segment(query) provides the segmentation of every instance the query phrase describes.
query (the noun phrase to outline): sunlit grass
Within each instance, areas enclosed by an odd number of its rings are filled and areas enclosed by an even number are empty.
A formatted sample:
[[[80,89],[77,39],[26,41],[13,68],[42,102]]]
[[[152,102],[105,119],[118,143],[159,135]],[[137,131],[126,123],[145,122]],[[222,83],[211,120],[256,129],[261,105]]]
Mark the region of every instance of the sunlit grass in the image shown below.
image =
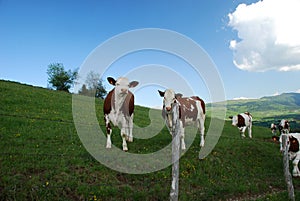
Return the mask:
[[[88,153],[78,137],[72,119],[72,98],[70,94],[23,85],[16,83],[0,81],[1,104],[0,111],[0,200],[169,200],[169,196],[171,181],[171,166],[159,171],[140,175],[134,175],[117,172],[106,167],[97,161]],[[279,151],[279,145],[270,141],[271,134],[268,128],[253,126],[253,139],[241,139],[237,129],[226,122],[221,136],[214,150],[203,160],[198,159],[199,149],[199,134],[195,139],[188,151],[181,157],[180,165],[179,200],[223,200],[234,198],[260,197],[259,200],[278,200],[287,199],[287,194],[282,167],[282,157]],[[134,143],[129,143],[129,152],[142,154],[149,153],[159,150],[171,142],[171,137],[165,126],[158,135],[148,139],[134,139]],[[136,109],[134,123],[140,127],[146,127],[151,123],[148,117],[149,109],[138,106]],[[97,116],[101,129],[105,132],[102,110],[102,101],[96,99],[96,106]],[[118,128],[113,127],[113,143],[121,149],[121,139]],[[299,179],[293,179],[298,198],[300,185]],[[208,116],[206,123],[207,130],[210,120]],[[159,126],[159,120],[155,123]]]

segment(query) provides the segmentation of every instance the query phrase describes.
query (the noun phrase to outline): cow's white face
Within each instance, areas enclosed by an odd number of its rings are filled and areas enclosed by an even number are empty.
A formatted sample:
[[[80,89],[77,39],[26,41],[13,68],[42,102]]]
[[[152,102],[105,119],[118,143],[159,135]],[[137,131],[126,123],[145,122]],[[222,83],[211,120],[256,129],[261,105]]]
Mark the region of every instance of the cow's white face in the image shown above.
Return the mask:
[[[238,122],[238,117],[236,115],[232,117],[232,124],[233,126],[237,126]]]
[[[136,81],[129,82],[129,80],[125,77],[119,77],[116,81],[114,78],[110,77],[106,78],[108,79],[109,83],[115,86],[115,93],[118,95],[124,96],[128,94],[129,87],[130,88],[132,88],[138,85],[138,82]]]
[[[115,92],[118,94],[126,95],[128,93],[129,87],[129,80],[127,78],[121,77],[117,79],[115,85]]]
[[[160,94],[163,98],[164,96],[163,103],[163,104],[165,108],[167,111],[171,111],[172,105],[176,100],[175,96],[175,92],[172,89],[168,89],[164,92],[159,91]]]

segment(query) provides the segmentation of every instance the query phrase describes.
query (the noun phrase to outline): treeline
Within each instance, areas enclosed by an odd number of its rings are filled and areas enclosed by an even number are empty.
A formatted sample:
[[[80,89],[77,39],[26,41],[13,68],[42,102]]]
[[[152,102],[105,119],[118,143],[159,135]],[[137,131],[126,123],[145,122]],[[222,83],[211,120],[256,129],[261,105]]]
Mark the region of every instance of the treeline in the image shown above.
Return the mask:
[[[65,70],[64,65],[61,63],[54,63],[49,65],[47,69],[48,79],[48,88],[61,91],[70,92],[70,90],[74,85],[78,79],[78,69],[73,70],[75,71],[69,70]],[[106,96],[107,92],[100,78],[100,75],[92,71],[90,72],[89,72],[84,83],[78,93],[79,94],[92,97],[94,96],[98,98],[102,98],[102,99]]]

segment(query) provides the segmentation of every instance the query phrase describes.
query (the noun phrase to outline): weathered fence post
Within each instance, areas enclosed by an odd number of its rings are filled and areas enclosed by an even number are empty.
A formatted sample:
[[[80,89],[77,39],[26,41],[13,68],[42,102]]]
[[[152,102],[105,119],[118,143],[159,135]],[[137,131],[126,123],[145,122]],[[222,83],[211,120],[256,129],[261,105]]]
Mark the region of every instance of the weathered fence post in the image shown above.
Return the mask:
[[[180,145],[180,137],[179,120],[178,122],[179,116],[179,107],[177,103],[174,103],[173,107],[172,108],[172,180],[170,194],[170,201],[177,201],[178,199],[179,177],[179,165]]]
[[[289,168],[289,159],[288,155],[289,145],[287,141],[288,141],[288,136],[284,134],[282,134],[282,144],[284,148],[283,155],[283,164],[284,170],[285,180],[287,184],[289,199],[293,201],[295,201],[294,186],[293,188],[292,177]]]

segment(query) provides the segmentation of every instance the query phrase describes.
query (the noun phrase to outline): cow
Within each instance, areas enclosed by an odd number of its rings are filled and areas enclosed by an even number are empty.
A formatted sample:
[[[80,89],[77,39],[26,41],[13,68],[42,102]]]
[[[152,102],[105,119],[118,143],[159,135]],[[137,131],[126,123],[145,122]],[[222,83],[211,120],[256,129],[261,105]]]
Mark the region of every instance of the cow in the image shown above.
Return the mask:
[[[228,118],[232,119],[232,125],[237,127],[239,130],[241,134],[241,137],[245,138],[245,132],[248,127],[248,132],[249,138],[252,138],[252,116],[249,112],[245,112],[234,116],[231,116]]]
[[[272,136],[276,136],[277,129],[277,125],[273,123],[272,123],[270,127],[272,134]]]
[[[271,123],[270,130],[271,128],[272,135],[272,139],[274,142],[278,142],[279,140],[279,136],[277,136],[277,125],[273,123]]]
[[[288,150],[288,154],[289,160],[293,160],[292,165],[293,163],[293,167],[292,174],[294,177],[300,177],[300,172],[298,166],[298,165],[300,158],[300,148],[299,144],[300,140],[300,133],[291,133],[287,134],[282,134],[280,137],[280,151],[282,152],[286,149]],[[287,136],[287,139],[285,143],[283,143],[283,139],[282,141],[283,136]]]
[[[181,147],[182,151],[186,149],[184,138],[185,136],[185,129],[186,125],[196,124],[200,132],[200,146],[203,147],[205,142],[204,139],[204,133],[205,129],[204,125],[205,121],[205,105],[204,101],[197,96],[186,97],[182,97],[182,94],[175,94],[174,90],[170,89],[166,89],[165,92],[158,90],[160,96],[164,98],[163,103],[162,115],[169,130],[172,135],[173,122],[172,121],[172,108],[175,102],[179,107],[179,128]]]
[[[290,125],[288,120],[282,119],[280,122],[278,127],[279,129],[280,134],[288,134],[290,131]]]
[[[121,130],[121,135],[123,142],[122,147],[123,145],[123,151],[128,151],[126,140],[132,143],[133,139],[132,130],[133,129],[134,103],[134,95],[129,90],[129,88],[132,88],[138,85],[137,81],[128,82],[130,81],[125,77],[120,77],[116,80],[111,77],[106,78],[110,84],[115,87],[109,92],[104,101],[103,109],[104,115],[104,119],[106,127],[107,140],[106,144],[106,148],[111,148],[111,137],[112,129],[110,123],[111,121],[114,126],[118,126]]]

